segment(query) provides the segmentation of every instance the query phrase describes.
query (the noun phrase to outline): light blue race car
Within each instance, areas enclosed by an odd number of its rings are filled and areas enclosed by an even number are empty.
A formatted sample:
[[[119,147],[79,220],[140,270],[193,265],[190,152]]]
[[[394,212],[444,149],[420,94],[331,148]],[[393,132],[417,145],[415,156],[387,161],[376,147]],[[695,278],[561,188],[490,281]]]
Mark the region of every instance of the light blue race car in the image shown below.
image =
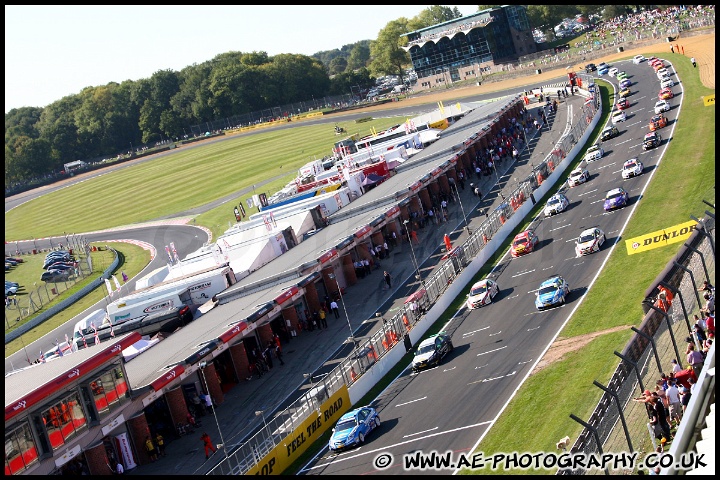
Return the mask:
[[[540,286],[536,293],[535,305],[538,310],[540,310],[558,305],[564,305],[570,290],[568,283],[560,276],[554,276],[544,281]]]
[[[334,429],[328,444],[330,450],[334,452],[347,448],[361,445],[365,440],[366,436],[373,430],[377,429],[380,425],[380,420],[377,412],[373,407],[365,406],[345,413],[338,421]]]

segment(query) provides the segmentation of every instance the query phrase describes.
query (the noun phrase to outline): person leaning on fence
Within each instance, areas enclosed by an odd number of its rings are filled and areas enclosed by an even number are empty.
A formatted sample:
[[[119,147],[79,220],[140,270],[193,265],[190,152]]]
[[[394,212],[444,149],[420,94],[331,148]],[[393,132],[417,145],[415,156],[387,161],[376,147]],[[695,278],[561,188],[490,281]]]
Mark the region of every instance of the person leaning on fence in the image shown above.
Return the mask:
[[[698,351],[693,343],[689,343],[687,349],[687,362],[692,368],[695,375],[699,378],[701,370],[703,366],[704,360],[702,353]]]

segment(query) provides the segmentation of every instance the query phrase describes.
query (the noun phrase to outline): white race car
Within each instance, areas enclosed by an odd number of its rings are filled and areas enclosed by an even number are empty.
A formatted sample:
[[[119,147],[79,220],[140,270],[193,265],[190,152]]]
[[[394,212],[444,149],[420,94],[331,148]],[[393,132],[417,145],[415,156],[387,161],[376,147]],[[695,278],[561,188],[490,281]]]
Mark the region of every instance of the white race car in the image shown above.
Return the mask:
[[[569,206],[569,200],[564,194],[560,193],[556,193],[549,199],[544,209],[544,213],[545,217],[549,217],[555,214],[561,213],[563,211]]]
[[[584,159],[586,162],[590,162],[601,159],[604,154],[604,150],[597,144],[590,147],[586,152]]]
[[[671,107],[670,106],[669,102],[665,100],[660,100],[655,103],[654,110],[655,114],[661,114],[661,113],[669,111]]]
[[[497,283],[490,279],[485,279],[476,283],[472,286],[466,302],[468,309],[475,309],[491,303],[493,298],[499,293],[499,287]]]
[[[568,184],[570,187],[574,187],[586,182],[589,178],[589,173],[587,169],[579,167],[573,170],[572,170],[568,178]]]
[[[642,174],[644,167],[642,163],[637,158],[633,158],[624,162],[624,164],[621,173],[623,179],[628,179]]]
[[[599,251],[606,238],[604,232],[597,227],[594,227],[589,229],[584,230],[577,239],[575,249],[578,257]]]

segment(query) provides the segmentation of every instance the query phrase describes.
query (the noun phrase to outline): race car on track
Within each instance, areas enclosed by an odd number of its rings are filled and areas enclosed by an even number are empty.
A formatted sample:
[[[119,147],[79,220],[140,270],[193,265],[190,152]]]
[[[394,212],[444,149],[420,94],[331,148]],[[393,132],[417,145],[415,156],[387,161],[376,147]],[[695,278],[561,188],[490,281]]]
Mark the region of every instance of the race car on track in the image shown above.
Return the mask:
[[[630,104],[629,100],[626,98],[624,98],[617,102],[617,108],[620,110],[624,110],[628,108],[629,108]]]
[[[674,86],[675,85],[674,81],[670,78],[666,78],[662,80],[661,81],[660,85],[661,87],[662,88],[669,88]]]
[[[338,421],[333,429],[328,445],[330,450],[334,452],[350,447],[361,445],[369,433],[380,426],[380,420],[377,412],[373,407],[366,406],[349,411],[344,414]]]
[[[631,94],[631,90],[628,88],[623,88],[618,92],[618,96],[621,98],[625,98],[629,96]]]
[[[660,100],[655,103],[654,110],[655,114],[658,114],[669,111],[671,107],[669,103],[665,100]]]
[[[649,126],[650,131],[654,131],[661,128],[665,127],[667,124],[667,119],[663,113],[655,115],[650,119]]]
[[[623,188],[619,187],[611,190],[607,192],[605,198],[603,207],[605,211],[608,211],[627,206],[629,199],[629,195]]]
[[[568,178],[568,184],[571,188],[579,185],[588,181],[589,177],[589,173],[588,170],[582,167],[578,167],[572,170]]]
[[[644,167],[641,161],[636,158],[632,158],[624,162],[623,167],[621,173],[622,178],[628,179],[639,175],[643,173]]]
[[[611,119],[613,124],[614,124],[625,121],[627,117],[626,113],[622,110],[617,110],[612,113]]]
[[[499,293],[499,286],[493,279],[483,279],[472,286],[466,302],[468,309],[476,309],[491,303],[493,298]]]
[[[615,137],[615,136],[619,135],[619,130],[614,126],[609,126],[605,128],[602,130],[600,138],[601,141],[605,141]]]
[[[451,336],[445,332],[441,332],[426,339],[419,345],[412,361],[412,370],[416,372],[427,367],[436,366],[440,364],[442,358],[452,351],[454,347],[452,343]]]
[[[596,144],[590,147],[589,147],[585,154],[583,158],[587,162],[591,162],[601,159],[604,154],[604,152],[600,145]]]
[[[543,281],[536,293],[535,304],[536,308],[539,310],[557,305],[564,305],[569,294],[570,289],[568,284],[562,276],[555,276]]]
[[[599,227],[594,227],[582,231],[580,235],[576,240],[575,250],[578,257],[599,251],[606,238],[604,233]]]
[[[510,252],[512,257],[516,258],[522,255],[530,253],[534,250],[539,240],[538,238],[532,229],[528,229],[516,235],[513,240]]]
[[[636,55],[635,57],[634,55],[633,62],[635,64],[639,64],[646,60],[646,58],[642,55]]]
[[[655,148],[659,146],[662,141],[662,137],[658,131],[654,131],[646,134],[643,141],[643,150],[647,150]]]
[[[549,199],[544,209],[544,213],[545,217],[549,217],[555,214],[561,213],[563,211],[569,206],[569,200],[564,194],[560,193],[556,193]]]
[[[666,87],[661,89],[657,97],[661,100],[666,100],[672,98],[673,98],[674,95],[672,91],[669,87]]]

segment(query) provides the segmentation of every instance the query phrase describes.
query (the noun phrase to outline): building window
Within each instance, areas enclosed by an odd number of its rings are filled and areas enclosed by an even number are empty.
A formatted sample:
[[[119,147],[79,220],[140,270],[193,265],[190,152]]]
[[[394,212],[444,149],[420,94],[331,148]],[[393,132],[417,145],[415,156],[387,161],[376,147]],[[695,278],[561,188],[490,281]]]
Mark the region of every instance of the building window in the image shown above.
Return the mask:
[[[89,384],[90,390],[92,394],[97,412],[101,414],[106,414],[129,401],[127,394],[127,385],[123,373],[122,368],[118,366],[104,373]]]
[[[77,393],[73,393],[61,399],[46,410],[42,411],[42,417],[52,449],[56,450],[87,428],[87,420]]]
[[[5,444],[5,476],[16,474],[22,472],[38,462],[38,451],[29,426],[28,422],[24,422],[10,431],[6,431]]]

